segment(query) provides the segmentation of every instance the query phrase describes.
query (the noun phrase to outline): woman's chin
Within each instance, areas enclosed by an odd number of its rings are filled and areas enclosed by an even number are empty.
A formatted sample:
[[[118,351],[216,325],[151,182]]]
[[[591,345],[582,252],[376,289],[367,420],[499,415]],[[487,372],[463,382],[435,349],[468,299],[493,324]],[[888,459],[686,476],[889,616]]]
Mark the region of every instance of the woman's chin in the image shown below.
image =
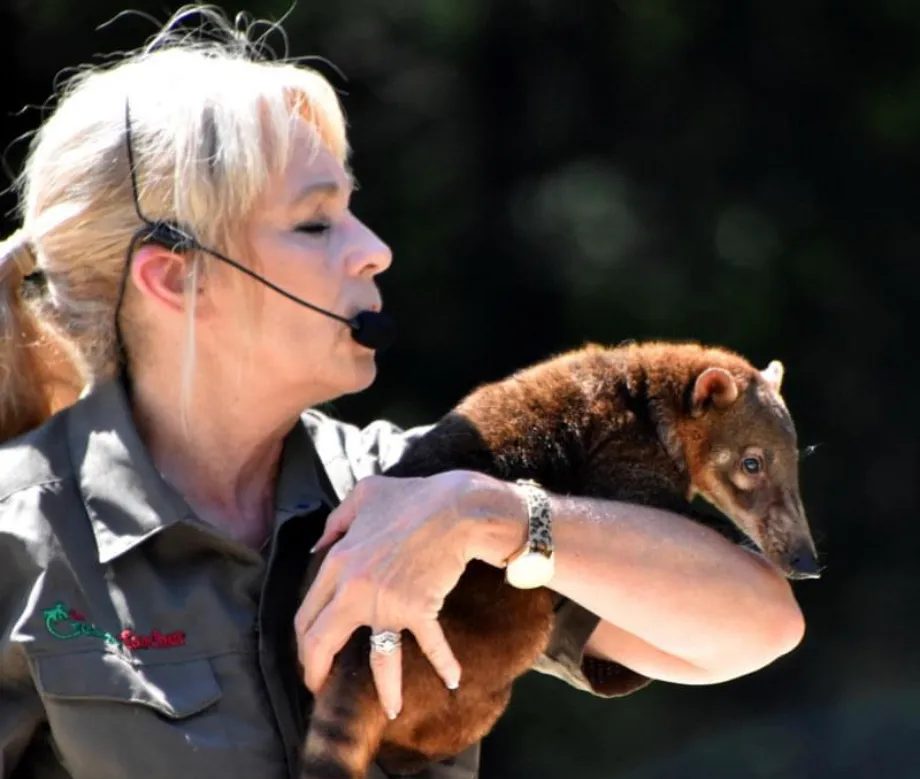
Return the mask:
[[[377,374],[377,368],[374,351],[360,347],[344,355],[340,353],[331,358],[325,365],[325,369],[320,373],[312,373],[302,377],[306,387],[312,391],[321,390],[324,397],[323,403],[338,397],[358,393],[370,387],[375,381]]]
[[[363,354],[359,354],[354,361],[353,366],[353,387],[348,392],[359,392],[371,386],[376,378],[377,374],[377,365],[375,359],[375,353],[370,350],[366,350],[362,349]]]

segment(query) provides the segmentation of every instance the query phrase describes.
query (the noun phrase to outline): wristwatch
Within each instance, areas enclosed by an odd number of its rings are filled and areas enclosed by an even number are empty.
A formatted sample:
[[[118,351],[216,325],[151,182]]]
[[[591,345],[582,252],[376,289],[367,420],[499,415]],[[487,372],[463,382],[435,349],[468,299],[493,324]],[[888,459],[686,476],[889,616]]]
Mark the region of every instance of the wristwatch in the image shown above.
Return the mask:
[[[527,538],[523,545],[505,560],[506,582],[519,589],[530,589],[546,586],[552,579],[554,572],[554,552],[551,523],[552,517],[549,499],[542,487],[534,480],[517,480],[515,483],[523,488],[528,512],[528,525]]]

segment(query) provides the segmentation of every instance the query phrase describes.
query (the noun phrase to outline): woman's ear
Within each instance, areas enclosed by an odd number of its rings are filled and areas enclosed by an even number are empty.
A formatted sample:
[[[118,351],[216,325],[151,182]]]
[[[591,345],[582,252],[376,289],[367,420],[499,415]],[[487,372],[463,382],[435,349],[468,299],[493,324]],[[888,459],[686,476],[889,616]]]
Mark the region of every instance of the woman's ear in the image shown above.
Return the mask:
[[[135,286],[143,296],[162,309],[176,313],[184,313],[190,304],[191,296],[190,276],[194,260],[192,256],[177,254],[157,245],[149,244],[139,248],[135,253],[131,265],[131,278]],[[196,312],[200,311],[202,300],[197,300],[196,305]],[[201,294],[200,281],[196,293]]]

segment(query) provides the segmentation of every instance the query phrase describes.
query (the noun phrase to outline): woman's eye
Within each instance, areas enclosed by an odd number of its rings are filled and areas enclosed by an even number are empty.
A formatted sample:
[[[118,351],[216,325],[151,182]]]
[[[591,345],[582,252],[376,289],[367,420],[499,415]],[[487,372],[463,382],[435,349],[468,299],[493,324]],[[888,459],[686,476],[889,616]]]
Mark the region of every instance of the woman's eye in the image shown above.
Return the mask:
[[[296,229],[297,232],[305,233],[311,235],[321,235],[327,232],[332,226],[327,222],[310,222],[298,226]]]
[[[743,460],[741,464],[746,473],[753,475],[759,473],[761,469],[761,464],[759,459],[752,457],[748,457]]]

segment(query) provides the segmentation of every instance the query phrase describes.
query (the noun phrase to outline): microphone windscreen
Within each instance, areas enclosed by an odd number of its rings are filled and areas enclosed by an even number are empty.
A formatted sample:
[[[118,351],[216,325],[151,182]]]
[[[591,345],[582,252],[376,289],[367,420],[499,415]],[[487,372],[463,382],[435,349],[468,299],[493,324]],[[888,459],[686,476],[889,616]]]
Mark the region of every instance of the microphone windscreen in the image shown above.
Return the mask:
[[[389,316],[381,312],[367,311],[362,311],[354,317],[353,321],[356,326],[351,332],[353,339],[358,343],[368,348],[379,351],[383,351],[394,343],[396,339],[396,328],[395,321]]]

